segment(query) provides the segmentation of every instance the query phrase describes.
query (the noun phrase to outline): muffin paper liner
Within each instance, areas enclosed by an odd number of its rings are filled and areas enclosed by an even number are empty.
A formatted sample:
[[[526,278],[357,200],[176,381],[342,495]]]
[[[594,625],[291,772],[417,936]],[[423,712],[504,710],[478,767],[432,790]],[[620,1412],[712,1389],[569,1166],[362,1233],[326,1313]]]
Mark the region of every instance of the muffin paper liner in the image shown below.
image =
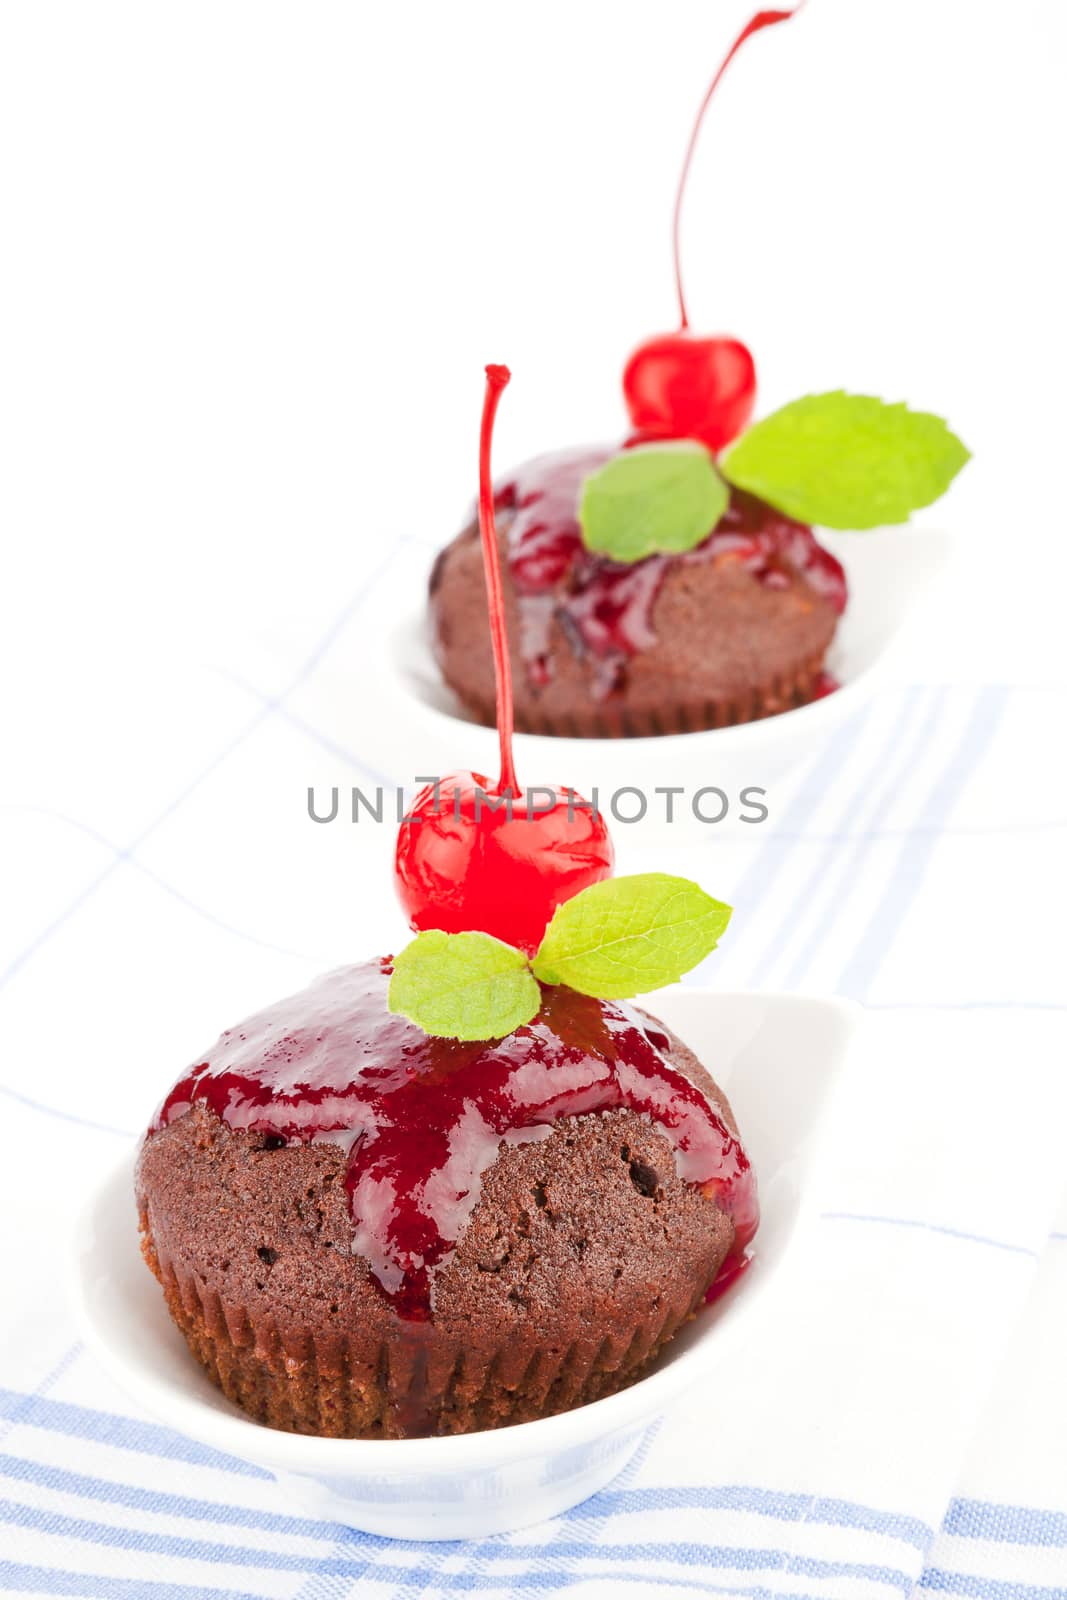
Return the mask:
[[[158,1256],[150,1231],[143,1233],[141,1246],[147,1263],[161,1283],[170,1313],[193,1353],[225,1395],[258,1422],[281,1430],[334,1437],[409,1437],[467,1432],[531,1420],[576,1407],[619,1390],[636,1380],[665,1343],[700,1306],[703,1295],[659,1299],[647,1322],[628,1333],[597,1339],[577,1339],[562,1348],[540,1347],[532,1324],[529,1340],[512,1338],[493,1350],[440,1335],[432,1323],[404,1323],[397,1339],[368,1345],[358,1333],[317,1334],[308,1330],[281,1330],[270,1317],[227,1302],[175,1262]]]
[[[553,737],[588,738],[627,738],[671,735],[733,726],[777,715],[811,702],[818,693],[824,661],[824,652],[791,674],[774,678],[768,683],[738,696],[705,699],[684,704],[664,704],[653,711],[630,708],[621,696],[618,701],[590,699],[584,707],[566,714],[540,714],[515,706],[515,729],[520,732]],[[488,726],[495,726],[495,707],[468,699],[453,682],[449,686],[476,720]]]

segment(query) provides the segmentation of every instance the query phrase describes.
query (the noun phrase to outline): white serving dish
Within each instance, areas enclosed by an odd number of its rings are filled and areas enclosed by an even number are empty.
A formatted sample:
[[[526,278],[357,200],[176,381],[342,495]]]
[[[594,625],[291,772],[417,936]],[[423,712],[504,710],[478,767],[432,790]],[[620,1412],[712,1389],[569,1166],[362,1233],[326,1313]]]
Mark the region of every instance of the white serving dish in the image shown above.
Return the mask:
[[[646,1431],[691,1385],[703,1383],[787,1283],[811,1189],[815,1144],[857,1015],[849,1003],[773,994],[718,995],[679,988],[654,997],[654,1010],[694,1048],[729,1094],[759,1179],[763,1214],[752,1264],[736,1285],[673,1340],[649,1375],[622,1393],[544,1420],[464,1436],[400,1441],[337,1440],[288,1434],[253,1423],[218,1391],[192,1357],[167,1312],[161,1291],[140,1257],[132,1188],[133,1153],[128,1151],[90,1200],[76,1227],[71,1264],[73,1294],[88,1346],[132,1400],[163,1423],[197,1440],[270,1470],[309,1514],[381,1535],[419,1540],[478,1537],[517,1528],[558,1515],[603,1487],[623,1468]]]
[[[900,669],[907,628],[930,599],[950,563],[951,537],[937,530],[902,527],[863,533],[818,535],[846,566],[851,595],[826,664],[842,687],[817,702],[767,719],[728,728],[637,739],[592,740],[516,734],[516,761],[521,783],[570,786],[587,796],[596,788],[602,805],[619,788],[681,785],[688,791],[674,823],[665,823],[665,801],[650,795],[648,815],[625,831],[633,842],[682,842],[682,831],[703,838],[738,827],[750,833],[751,822],[740,822],[742,788],[767,789],[773,809],[775,781],[823,746],[832,733],[861,707],[894,664]],[[496,730],[472,722],[441,679],[430,650],[425,605],[430,557],[425,547],[416,547],[397,560],[375,591],[373,607],[361,618],[360,631],[319,670],[304,702],[310,722],[339,748],[350,749],[367,770],[390,783],[415,788],[411,751],[419,751],[418,775],[443,775],[461,768],[496,776],[498,761]],[[708,784],[725,790],[732,808],[721,824],[694,821],[687,809],[690,796]],[[353,709],[359,705],[358,740],[353,730]]]

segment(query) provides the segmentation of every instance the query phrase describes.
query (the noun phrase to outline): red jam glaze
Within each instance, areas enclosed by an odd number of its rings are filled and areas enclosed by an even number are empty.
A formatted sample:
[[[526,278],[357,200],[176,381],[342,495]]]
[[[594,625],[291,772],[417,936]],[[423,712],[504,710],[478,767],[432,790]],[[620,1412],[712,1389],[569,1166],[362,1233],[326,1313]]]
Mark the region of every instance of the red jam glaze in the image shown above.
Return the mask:
[[[721,1273],[731,1277],[758,1225],[756,1182],[740,1142],[693,1084],[667,1061],[668,1037],[624,1002],[602,1002],[563,988],[544,988],[537,1018],[501,1041],[467,1043],[430,1037],[404,1018],[388,1013],[386,996],[392,962],[385,958],[338,970],[224,1033],[210,1054],[184,1076],[162,1103],[149,1134],[173,1122],[197,1102],[208,1106],[231,1129],[253,1130],[292,1145],[321,1139],[340,1144],[347,1152],[346,1186],[353,1220],[352,1249],[367,1258],[374,1280],[401,1317],[421,1322],[432,1318],[434,1273],[446,1263],[479,1197],[481,1180],[504,1142],[542,1137],[559,1118],[625,1107],[650,1117],[671,1141],[680,1177],[704,1188],[733,1219],[736,1238]]]
[[[732,1250],[705,1294],[704,1303],[711,1304],[717,1302],[741,1278],[751,1265],[753,1258],[750,1252]]]
[[[578,513],[582,482],[618,452],[605,446],[542,456],[522,466],[497,488],[496,508],[513,513],[507,534],[509,564],[519,603],[521,658],[532,683],[543,685],[553,675],[549,643],[551,624],[557,617],[577,654],[589,657],[596,667],[595,690],[603,699],[622,687],[627,659],[656,643],[652,610],[669,565],[737,561],[767,588],[788,588],[800,577],[841,612],[847,603],[847,583],[842,565],[817,542],[810,527],[793,520],[749,494],[733,489],[727,511],[703,543],[684,555],[656,555],[626,566],[589,552],[582,542]]]

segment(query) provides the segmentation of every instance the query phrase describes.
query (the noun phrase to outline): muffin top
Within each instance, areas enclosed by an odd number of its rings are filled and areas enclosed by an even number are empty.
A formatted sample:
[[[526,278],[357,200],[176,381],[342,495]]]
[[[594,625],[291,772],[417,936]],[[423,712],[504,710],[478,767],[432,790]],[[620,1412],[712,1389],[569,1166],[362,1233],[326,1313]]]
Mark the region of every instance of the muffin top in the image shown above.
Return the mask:
[[[651,1119],[672,1146],[679,1178],[702,1189],[734,1222],[734,1252],[741,1252],[756,1229],[755,1178],[728,1113],[670,1060],[675,1043],[664,1029],[628,1003],[595,999],[561,986],[541,986],[540,1007],[532,1020],[501,1040],[471,1041],[434,1037],[387,1008],[392,960],[383,958],[340,969],[223,1033],[214,1048],[182,1077],[158,1110],[148,1136],[202,1105],[229,1127],[258,1133],[281,1146],[325,1141],[343,1147],[353,1251],[364,1257],[380,1290],[401,1317],[421,1321],[431,1317],[434,1274],[449,1258],[480,1196],[482,1179],[504,1145],[548,1138],[558,1119],[625,1108]]]
[[[635,561],[622,561],[590,548],[583,538],[581,516],[583,485],[609,463],[620,458],[625,448],[605,446],[550,453],[523,464],[497,484],[494,495],[507,567],[516,593],[519,650],[525,675],[533,686],[542,687],[551,680],[554,624],[559,622],[573,652],[591,663],[593,696],[602,700],[622,687],[628,660],[660,642],[655,619],[656,603],[668,573],[675,568],[732,567],[771,591],[802,586],[840,614],[845,608],[848,587],[840,562],[817,542],[810,528],[742,490],[732,489],[727,506],[709,520],[697,545],[681,552],[659,551]]]

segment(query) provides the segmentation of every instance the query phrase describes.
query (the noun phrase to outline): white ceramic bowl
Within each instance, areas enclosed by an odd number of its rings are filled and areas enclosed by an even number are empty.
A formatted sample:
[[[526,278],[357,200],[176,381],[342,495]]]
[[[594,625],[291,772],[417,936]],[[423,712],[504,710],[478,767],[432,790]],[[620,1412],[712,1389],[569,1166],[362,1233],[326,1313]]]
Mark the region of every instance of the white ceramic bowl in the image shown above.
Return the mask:
[[[952,541],[938,530],[902,527],[855,534],[820,533],[820,539],[845,563],[851,596],[827,662],[842,687],[823,699],[780,715],[733,727],[652,738],[595,740],[516,735],[516,761],[523,782],[573,786],[587,796],[597,788],[602,803],[624,786],[682,785],[691,794],[706,784],[723,788],[733,808],[721,825],[695,822],[680,802],[680,821],[666,825],[663,800],[651,800],[647,817],[627,829],[629,839],[677,842],[683,829],[702,836],[752,824],[740,822],[740,789],[751,786],[773,791],[775,779],[820,748],[835,729],[862,706],[902,650],[906,627],[931,597],[948,566]],[[398,560],[375,594],[372,612],[361,621],[361,634],[317,673],[309,712],[318,729],[342,746],[352,747],[353,695],[360,695],[358,756],[374,773],[413,788],[411,750],[419,751],[419,775],[446,774],[461,767],[494,775],[498,763],[496,731],[472,722],[442,682],[429,648],[424,601],[428,569],[427,550],[417,547]]]
[[[654,999],[654,1010],[691,1045],[729,1094],[759,1179],[763,1212],[752,1265],[736,1285],[673,1340],[649,1375],[622,1393],[544,1420],[463,1436],[404,1441],[351,1441],[294,1435],[266,1428],[248,1419],[212,1385],[170,1320],[159,1288],[140,1257],[132,1188],[133,1152],[127,1153],[92,1198],[77,1228],[72,1261],[73,1292],[85,1338],[101,1363],[139,1406],[179,1432],[270,1470],[312,1515],[382,1535],[420,1540],[477,1537],[518,1528],[559,1514],[600,1489],[622,1469],[648,1427],[692,1384],[703,1383],[786,1283],[811,1182],[813,1148],[853,1026],[855,1009],[846,1003],[767,994],[716,995],[678,988]]]

